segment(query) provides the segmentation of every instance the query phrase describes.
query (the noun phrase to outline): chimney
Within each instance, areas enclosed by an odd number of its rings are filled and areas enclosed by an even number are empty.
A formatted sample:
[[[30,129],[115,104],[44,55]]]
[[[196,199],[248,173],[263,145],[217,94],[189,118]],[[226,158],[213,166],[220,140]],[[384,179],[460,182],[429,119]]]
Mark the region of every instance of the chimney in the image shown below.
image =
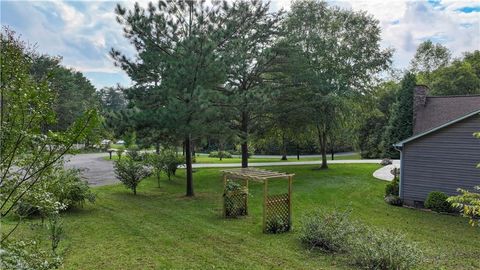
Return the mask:
[[[423,109],[426,104],[426,100],[428,92],[428,87],[424,85],[417,85],[414,87],[413,100],[413,134],[417,134],[418,132],[417,127],[416,129],[417,116],[417,112]]]
[[[424,107],[426,103],[426,99],[428,92],[428,87],[424,85],[416,85],[414,88],[413,106],[414,112],[419,108]]]

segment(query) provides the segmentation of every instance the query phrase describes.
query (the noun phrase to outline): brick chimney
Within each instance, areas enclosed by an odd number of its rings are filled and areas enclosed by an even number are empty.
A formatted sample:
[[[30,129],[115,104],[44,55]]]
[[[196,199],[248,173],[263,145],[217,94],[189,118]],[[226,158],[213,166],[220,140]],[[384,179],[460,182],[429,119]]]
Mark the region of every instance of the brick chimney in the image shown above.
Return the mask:
[[[417,108],[424,107],[426,103],[426,99],[428,92],[428,87],[424,85],[416,85],[414,88],[414,94],[413,103],[414,114],[417,109]]]
[[[418,132],[415,131],[417,130],[416,125],[417,112],[423,109],[426,104],[427,97],[428,91],[429,90],[427,86],[423,85],[417,85],[414,87],[413,106],[413,130],[414,134]]]

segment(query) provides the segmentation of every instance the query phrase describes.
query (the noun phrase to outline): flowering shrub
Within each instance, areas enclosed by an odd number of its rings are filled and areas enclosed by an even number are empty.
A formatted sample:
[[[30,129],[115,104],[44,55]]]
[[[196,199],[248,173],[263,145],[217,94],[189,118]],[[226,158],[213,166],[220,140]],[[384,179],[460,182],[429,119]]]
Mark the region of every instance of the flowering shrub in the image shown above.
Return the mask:
[[[3,242],[0,248],[0,269],[30,270],[31,269],[41,270],[56,269],[60,267],[62,263],[62,258],[54,253],[41,248],[40,242],[35,240],[25,241],[7,241],[9,240]]]

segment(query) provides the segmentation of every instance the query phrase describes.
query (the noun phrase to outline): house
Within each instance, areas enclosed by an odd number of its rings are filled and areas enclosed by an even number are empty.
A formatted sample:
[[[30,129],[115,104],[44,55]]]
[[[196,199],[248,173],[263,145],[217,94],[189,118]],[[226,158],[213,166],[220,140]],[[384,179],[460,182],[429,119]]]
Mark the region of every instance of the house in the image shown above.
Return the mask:
[[[480,160],[480,139],[474,138],[473,133],[480,131],[480,95],[462,96],[428,96],[428,88],[424,86],[416,86],[414,91],[413,136],[394,145],[401,153],[400,190],[400,196],[406,205],[422,207],[427,195],[432,191],[442,191],[449,195],[458,195],[457,188],[472,190],[474,186],[480,185],[480,169],[476,167]]]

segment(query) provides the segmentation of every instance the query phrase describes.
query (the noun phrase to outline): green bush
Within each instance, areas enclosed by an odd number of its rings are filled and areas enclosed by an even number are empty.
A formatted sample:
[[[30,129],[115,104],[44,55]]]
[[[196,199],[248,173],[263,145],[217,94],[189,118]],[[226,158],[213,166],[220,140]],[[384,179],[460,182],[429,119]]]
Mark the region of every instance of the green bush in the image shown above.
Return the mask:
[[[135,161],[142,161],[143,159],[143,157],[140,152],[138,147],[136,146],[131,146],[127,151],[127,156]]]
[[[129,158],[116,161],[114,165],[114,171],[116,176],[118,180],[122,182],[125,186],[133,191],[134,195],[136,195],[137,186],[144,178],[150,175],[150,170],[142,163]]]
[[[385,196],[391,195],[398,196],[399,196],[399,183],[398,178],[395,177],[391,182],[386,185],[385,190]]]
[[[276,234],[279,233],[286,232],[290,230],[290,226],[289,222],[285,220],[286,219],[280,216],[274,216],[267,224],[267,228],[266,228],[268,233]]]
[[[208,157],[213,158],[232,158],[232,157],[231,153],[230,153],[226,151],[213,151],[211,152],[210,152]]]
[[[175,151],[170,150],[166,150],[162,152],[162,158],[164,165],[164,170],[167,175],[169,180],[171,180],[171,176],[176,174],[177,167],[185,163],[184,159],[183,157],[178,155]]]
[[[350,212],[348,211],[343,212],[335,211],[331,213],[327,213],[322,211],[316,211],[305,215],[301,221],[299,233],[299,238],[303,244],[304,244],[309,248],[318,248],[327,252],[331,252],[346,251],[349,245],[349,240],[357,230],[356,226],[349,219]]]
[[[424,204],[425,207],[432,210],[436,212],[452,212],[452,208],[451,203],[447,201],[448,197],[449,196],[444,193],[439,191],[433,191],[428,194],[428,195],[426,200]]]
[[[364,228],[362,232],[355,237],[354,241],[351,242],[349,258],[352,264],[361,269],[381,269],[402,270],[411,269],[415,267],[421,262],[422,258],[421,251],[418,247],[407,240],[404,235],[376,229],[370,229]]]
[[[95,203],[95,195],[91,190],[87,182],[81,178],[80,171],[76,169],[64,169],[61,167],[56,167],[48,177],[48,179],[44,179],[42,187],[37,186],[35,191],[31,193],[37,193],[37,196],[25,196],[18,204],[15,212],[21,216],[40,215],[46,217],[54,212],[63,211],[78,206],[83,206],[85,202]],[[52,207],[49,204],[44,202],[50,202],[54,205],[58,205],[60,207]]]
[[[75,169],[68,169],[66,170],[60,170],[57,172],[55,181],[52,184],[50,189],[55,196],[58,200],[60,202],[64,204],[69,208],[76,206],[82,206],[86,202],[95,203],[95,194],[91,191],[87,181],[81,179],[80,171]]]
[[[247,215],[246,202],[248,194],[247,188],[233,181],[227,180],[225,190],[223,195],[224,197],[225,217],[235,217]]]
[[[385,196],[384,201],[385,199],[385,202],[391,205],[398,206],[402,206],[403,204],[403,203],[402,199],[398,196],[390,194],[390,195]]]

